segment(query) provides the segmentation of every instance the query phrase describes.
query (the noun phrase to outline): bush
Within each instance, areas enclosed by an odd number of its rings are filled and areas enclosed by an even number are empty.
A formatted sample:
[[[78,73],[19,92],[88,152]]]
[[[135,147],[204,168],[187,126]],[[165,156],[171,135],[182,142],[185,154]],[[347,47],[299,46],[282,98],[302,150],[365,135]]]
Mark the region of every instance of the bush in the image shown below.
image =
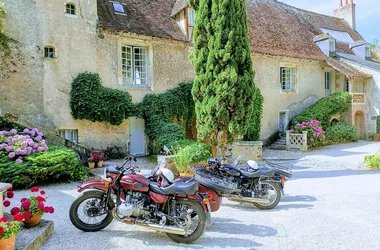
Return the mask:
[[[107,147],[104,151],[104,160],[116,159],[120,159],[126,157],[128,155],[128,151],[127,153],[126,150],[121,147],[115,146],[111,146],[113,147]]]
[[[244,140],[251,141],[255,141],[260,139],[261,124],[263,109],[263,97],[261,93],[259,88],[255,88],[254,98],[254,106],[252,115],[248,126],[247,133],[244,137]]]
[[[190,140],[184,139],[186,140],[182,140],[172,141],[167,144],[165,144],[168,148],[173,154],[179,151],[179,150],[184,148],[196,142]]]
[[[291,133],[298,133],[300,134],[304,132],[302,131],[307,131],[308,145],[312,146],[316,146],[322,142],[326,139],[325,132],[320,126],[321,124],[322,123],[316,120],[311,120],[307,122],[303,122],[299,124],[296,124],[293,129],[290,130]]]
[[[179,172],[189,172],[188,166],[193,163],[198,163],[202,161],[207,160],[210,156],[211,158],[211,147],[203,143],[198,142],[194,142],[189,145],[181,149],[177,152],[175,158],[174,156],[173,160]]]
[[[313,105],[307,109],[303,111],[299,116],[294,117],[291,123],[294,125],[298,123],[306,122],[312,120],[316,120],[320,121],[323,129],[327,129],[332,116],[346,112],[348,109],[352,99],[351,93],[342,92],[338,92],[328,96],[321,99]]]
[[[19,131],[23,131],[26,127],[19,124],[15,122],[9,120],[1,116],[0,117],[0,131],[6,130],[4,131],[10,131],[11,129],[15,129]]]
[[[326,136],[327,140],[334,142],[352,141],[356,139],[357,137],[357,129],[354,127],[344,122],[339,122],[329,127],[326,131]]]
[[[173,141],[177,141],[183,139],[185,135],[185,131],[183,127],[177,124],[173,123],[166,123],[161,127],[160,132],[160,136],[155,140],[154,141],[155,148],[159,151],[166,145]]]
[[[365,162],[371,169],[380,170],[380,153],[377,153],[377,154],[370,156],[365,156],[365,159],[364,157]]]
[[[35,185],[74,181],[83,179],[89,175],[89,169],[79,164],[77,157],[73,150],[62,147],[50,146],[48,152],[34,153],[24,158],[24,162],[20,164],[16,164],[8,158],[6,154],[0,152],[0,182],[12,183],[14,188],[28,188]]]
[[[377,123],[375,124],[377,124],[376,131],[377,134],[380,134],[380,116],[377,116],[377,120],[376,118]]]

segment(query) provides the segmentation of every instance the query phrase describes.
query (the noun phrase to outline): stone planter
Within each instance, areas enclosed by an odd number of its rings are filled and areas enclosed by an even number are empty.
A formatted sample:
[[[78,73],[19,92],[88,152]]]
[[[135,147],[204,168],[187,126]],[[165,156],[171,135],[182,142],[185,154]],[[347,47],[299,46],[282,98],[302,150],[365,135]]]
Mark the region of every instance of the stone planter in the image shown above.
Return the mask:
[[[95,168],[95,162],[88,162],[89,168],[91,169]]]
[[[103,161],[99,161],[98,163],[97,161],[97,167],[99,167],[99,168],[103,166]]]

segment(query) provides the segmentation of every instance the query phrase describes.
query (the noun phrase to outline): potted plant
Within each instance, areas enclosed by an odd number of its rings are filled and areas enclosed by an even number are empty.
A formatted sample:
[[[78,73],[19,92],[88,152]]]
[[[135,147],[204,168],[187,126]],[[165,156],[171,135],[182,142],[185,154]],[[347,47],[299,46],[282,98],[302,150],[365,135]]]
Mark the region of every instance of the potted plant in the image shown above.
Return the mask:
[[[98,160],[96,156],[94,155],[96,154],[92,154],[88,159],[88,164],[90,169],[91,167],[91,169],[95,167],[95,164]]]
[[[37,186],[31,188],[31,192],[35,193],[39,192],[38,196],[33,195],[28,198],[21,198],[21,207],[13,207],[11,210],[11,214],[15,216],[17,214],[21,214],[24,219],[23,223],[28,227],[34,226],[39,224],[42,216],[45,213],[54,213],[54,208],[50,206],[45,206],[46,199],[44,190],[40,190]]]
[[[18,234],[20,227],[20,221],[24,219],[22,215],[18,214],[13,217],[14,221],[8,222],[8,219],[5,217],[0,218],[0,249],[3,250],[13,250],[15,245],[15,239]]]
[[[95,154],[97,155],[96,156],[98,160],[97,165],[97,167],[102,167],[104,159],[104,152],[99,152]]]
[[[209,146],[203,143],[197,142],[195,142],[179,150],[176,155],[173,159],[174,163],[175,163],[178,170],[180,172],[182,176],[191,175],[191,167],[202,162],[203,161],[207,160],[211,155],[211,150]]]
[[[373,139],[376,141],[380,141],[380,134],[374,134]]]

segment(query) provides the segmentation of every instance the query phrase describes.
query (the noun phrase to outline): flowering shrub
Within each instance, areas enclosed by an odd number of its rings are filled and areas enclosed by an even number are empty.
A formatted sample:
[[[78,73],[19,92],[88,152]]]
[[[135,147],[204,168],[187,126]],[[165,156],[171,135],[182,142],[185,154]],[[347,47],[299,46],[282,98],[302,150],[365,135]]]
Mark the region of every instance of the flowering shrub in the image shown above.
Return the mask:
[[[31,188],[31,192],[36,193],[40,193],[36,196],[33,195],[28,198],[22,198],[21,201],[21,207],[14,207],[11,209],[11,213],[14,217],[15,216],[19,214],[25,219],[29,219],[38,213],[42,215],[45,213],[54,213],[54,208],[50,206],[45,206],[46,199],[45,194],[46,194],[44,190],[40,190],[37,186]]]
[[[9,131],[0,131],[0,152],[3,151],[7,154],[10,159],[14,160],[16,164],[22,163],[22,158],[32,153],[39,152],[47,151],[48,149],[46,142],[43,139],[43,133],[39,132],[37,128],[33,128],[32,130],[24,129],[22,133],[18,133],[17,130],[13,129]]]
[[[103,161],[104,159],[104,152],[96,152],[92,154],[91,155],[88,159],[88,162],[96,162]]]
[[[24,219],[19,216],[14,216],[14,221],[10,222],[7,221],[9,220],[5,217],[0,218],[0,240],[3,239],[9,239],[12,235],[17,236],[20,228],[20,221],[22,221]]]
[[[318,144],[322,142],[326,139],[325,132],[321,127],[321,123],[317,120],[311,120],[308,122],[304,122],[296,124],[293,129],[290,130],[291,133],[302,133],[303,131],[307,131],[308,141],[308,145],[312,146]]]
[[[11,203],[10,202],[10,201],[6,199],[10,199],[14,197],[13,187],[12,189],[12,187],[7,190],[8,191],[3,192],[3,196],[2,198],[4,207],[9,207]]]

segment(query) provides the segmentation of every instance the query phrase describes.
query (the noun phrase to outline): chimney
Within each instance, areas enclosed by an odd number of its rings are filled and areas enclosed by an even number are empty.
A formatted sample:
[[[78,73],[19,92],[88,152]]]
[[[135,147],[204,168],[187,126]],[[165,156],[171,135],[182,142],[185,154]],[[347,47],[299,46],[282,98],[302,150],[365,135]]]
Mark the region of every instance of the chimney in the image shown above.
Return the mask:
[[[343,2],[344,1],[340,0],[339,7],[338,9],[334,10],[334,15],[335,17],[343,19],[353,30],[356,30],[355,11],[355,5],[353,2],[353,0],[345,0],[345,4],[343,6]]]

